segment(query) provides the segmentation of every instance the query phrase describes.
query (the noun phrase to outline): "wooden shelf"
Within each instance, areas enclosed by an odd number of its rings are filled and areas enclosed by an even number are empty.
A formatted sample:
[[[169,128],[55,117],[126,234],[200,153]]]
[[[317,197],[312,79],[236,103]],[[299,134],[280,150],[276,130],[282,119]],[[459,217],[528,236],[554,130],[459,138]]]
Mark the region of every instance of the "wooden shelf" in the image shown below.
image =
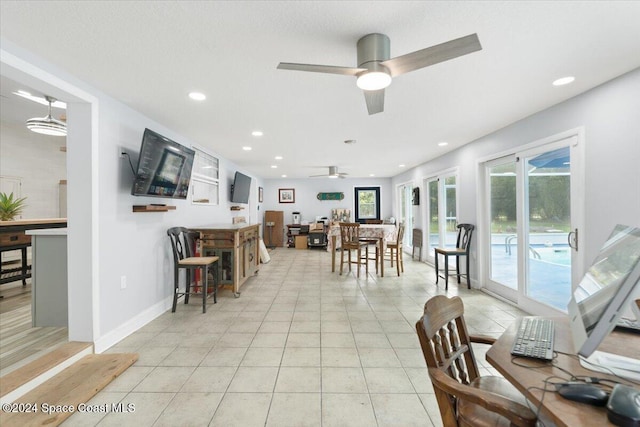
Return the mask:
[[[153,205],[133,205],[133,212],[166,212],[170,210],[175,210],[177,206],[163,205],[165,206]]]
[[[245,208],[241,206],[231,206],[231,208],[229,208],[233,211],[237,211],[242,210]]]

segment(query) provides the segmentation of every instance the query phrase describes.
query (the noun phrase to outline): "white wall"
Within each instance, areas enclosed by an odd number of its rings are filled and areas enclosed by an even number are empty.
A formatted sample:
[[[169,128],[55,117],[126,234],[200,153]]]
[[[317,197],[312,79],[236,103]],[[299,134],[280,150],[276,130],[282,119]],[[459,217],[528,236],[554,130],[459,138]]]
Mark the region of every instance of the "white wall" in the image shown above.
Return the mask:
[[[61,151],[60,147],[66,145],[66,138],[39,134],[29,131],[24,124],[19,127],[2,121],[0,128],[0,175],[20,178],[22,184],[21,195],[27,198],[25,208],[18,219],[55,218],[59,217],[59,181],[66,179],[66,152]]]
[[[284,211],[284,225],[292,223],[292,212],[296,211],[301,213],[303,221],[315,221],[316,216],[323,216],[330,217],[331,210],[335,208],[352,209],[352,220],[354,213],[354,192],[356,187],[380,187],[381,218],[389,218],[393,212],[391,178],[360,178],[332,179],[321,177],[311,179],[272,179],[264,181],[264,205],[263,210],[269,210]],[[295,188],[295,203],[278,203],[278,192],[279,188]],[[317,199],[318,192],[344,192],[344,199],[340,201],[321,201]]]
[[[423,178],[430,176],[439,171],[454,167],[460,167],[459,196],[459,221],[478,224],[477,206],[480,195],[475,193],[478,178],[477,159],[508,150],[572,129],[583,127],[585,131],[585,201],[584,205],[585,229],[579,234],[586,267],[594,259],[601,245],[617,223],[640,226],[640,68],[620,77],[573,98],[510,125],[443,156],[422,165],[394,178],[393,185],[408,181],[421,186],[421,193],[425,194],[422,185]],[[473,255],[472,275],[477,279],[475,262],[477,257]],[[427,229],[423,215],[422,228]],[[422,202],[420,208],[423,212],[426,208]],[[472,246],[474,252],[482,249]]]

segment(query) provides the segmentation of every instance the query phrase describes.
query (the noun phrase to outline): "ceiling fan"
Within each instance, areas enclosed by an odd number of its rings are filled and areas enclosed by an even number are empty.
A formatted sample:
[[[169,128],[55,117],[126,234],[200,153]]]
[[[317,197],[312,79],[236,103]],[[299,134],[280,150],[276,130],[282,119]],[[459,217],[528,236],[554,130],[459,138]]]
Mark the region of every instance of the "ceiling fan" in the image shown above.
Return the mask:
[[[280,62],[277,68],[281,69],[357,76],[357,86],[364,91],[365,98],[369,115],[384,111],[384,90],[391,82],[392,77],[462,56],[482,49],[476,33],[390,59],[390,38],[383,34],[374,33],[365,36],[357,41],[357,68],[349,67]]]
[[[329,172],[330,173],[326,174],[318,175],[313,175],[309,177],[320,177],[339,178],[343,179],[349,174],[345,173],[342,173],[338,172],[338,167],[336,166],[328,166]]]

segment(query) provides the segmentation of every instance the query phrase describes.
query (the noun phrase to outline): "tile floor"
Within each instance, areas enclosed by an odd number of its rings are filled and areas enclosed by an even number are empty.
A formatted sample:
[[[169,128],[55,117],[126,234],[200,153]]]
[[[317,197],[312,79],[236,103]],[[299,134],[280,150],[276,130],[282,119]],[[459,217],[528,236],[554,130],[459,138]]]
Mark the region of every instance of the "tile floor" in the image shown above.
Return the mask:
[[[112,352],[138,352],[139,360],[95,397],[89,404],[131,404],[135,412],[74,413],[63,426],[243,426],[441,426],[441,419],[414,328],[427,299],[437,294],[460,295],[464,301],[469,332],[497,336],[521,314],[517,309],[476,290],[467,290],[465,285],[451,284],[448,292],[434,285],[434,269],[405,255],[405,272],[400,278],[389,267],[384,278],[376,277],[372,267],[368,277],[355,278],[355,271],[341,276],[330,272],[330,253],[318,250],[281,249],[270,251],[271,261],[243,286],[241,298],[235,299],[229,291],[222,292],[216,305],[210,303],[206,314],[202,314],[199,297],[186,306],[180,302],[176,313],[167,312],[107,351]],[[476,356],[484,374],[497,374],[484,359],[484,348],[478,347]]]

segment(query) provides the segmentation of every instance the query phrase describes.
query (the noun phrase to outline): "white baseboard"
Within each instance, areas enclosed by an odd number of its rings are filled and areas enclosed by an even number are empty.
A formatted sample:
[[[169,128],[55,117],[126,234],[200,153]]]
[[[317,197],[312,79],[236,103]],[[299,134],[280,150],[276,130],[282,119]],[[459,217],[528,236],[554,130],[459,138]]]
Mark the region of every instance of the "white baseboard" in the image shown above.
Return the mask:
[[[120,341],[158,317],[167,311],[172,306],[173,297],[171,296],[157,303],[120,326],[102,336],[94,342],[95,353],[100,354]]]

